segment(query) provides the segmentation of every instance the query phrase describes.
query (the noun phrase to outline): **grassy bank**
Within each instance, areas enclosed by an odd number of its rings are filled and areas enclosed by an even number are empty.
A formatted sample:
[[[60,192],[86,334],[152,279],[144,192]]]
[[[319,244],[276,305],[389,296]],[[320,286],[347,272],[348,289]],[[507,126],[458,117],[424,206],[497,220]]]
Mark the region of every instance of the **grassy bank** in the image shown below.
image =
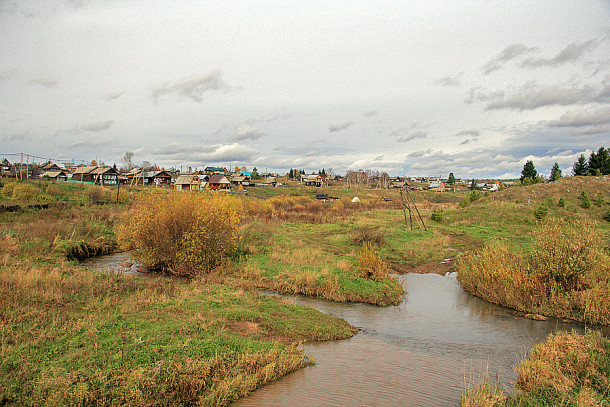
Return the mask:
[[[308,364],[297,344],[304,341],[329,340],[351,337],[356,330],[344,321],[305,307],[295,306],[242,289],[219,284],[222,280],[212,274],[190,280],[165,277],[138,278],[102,274],[80,268],[72,259],[93,253],[108,252],[117,249],[115,229],[126,208],[125,204],[111,205],[90,199],[92,187],[61,184],[32,183],[29,197],[15,197],[8,189],[3,199],[12,205],[39,201],[39,195],[51,190],[58,197],[50,203],[66,202],[43,210],[29,209],[0,213],[0,405],[157,405],[180,404],[225,405],[261,385]]]
[[[610,404],[610,340],[601,336],[600,332],[590,331],[584,335],[573,333],[559,333],[549,336],[546,341],[535,346],[531,351],[528,358],[515,368],[517,374],[516,393],[509,396],[497,385],[492,385],[488,380],[476,388],[470,388],[465,391],[461,403],[461,407],[544,406],[602,406]]]

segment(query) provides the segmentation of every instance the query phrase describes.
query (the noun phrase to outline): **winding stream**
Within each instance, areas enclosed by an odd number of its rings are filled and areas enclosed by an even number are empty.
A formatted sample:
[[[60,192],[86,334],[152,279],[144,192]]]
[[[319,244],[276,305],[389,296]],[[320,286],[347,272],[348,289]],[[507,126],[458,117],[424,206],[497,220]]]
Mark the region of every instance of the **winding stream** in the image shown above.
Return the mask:
[[[512,388],[515,377],[512,367],[525,357],[530,348],[549,334],[561,330],[584,331],[580,325],[555,320],[535,321],[514,316],[511,310],[490,304],[465,293],[453,273],[446,276],[431,274],[409,274],[398,276],[409,292],[399,305],[384,308],[358,303],[341,304],[319,299],[302,297],[282,297],[345,319],[351,324],[363,328],[362,332],[347,340],[305,344],[306,353],[316,360],[314,365],[293,373],[259,389],[250,395],[231,404],[235,406],[379,406],[397,405],[410,406],[458,406],[464,386],[469,383],[477,384],[485,374],[494,382],[498,381]],[[107,268],[122,262],[130,262],[128,252],[88,260],[85,265],[98,269]],[[124,270],[131,274],[138,274],[136,265]]]

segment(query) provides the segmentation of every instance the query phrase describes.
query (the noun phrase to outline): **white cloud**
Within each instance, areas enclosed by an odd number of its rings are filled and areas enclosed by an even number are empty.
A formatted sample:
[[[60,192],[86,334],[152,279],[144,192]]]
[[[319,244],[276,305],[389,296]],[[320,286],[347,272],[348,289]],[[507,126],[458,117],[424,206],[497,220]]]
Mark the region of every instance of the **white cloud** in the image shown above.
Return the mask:
[[[151,96],[155,104],[162,97],[173,94],[182,97],[190,99],[196,102],[202,102],[202,96],[205,92],[221,90],[227,91],[231,88],[222,81],[222,73],[217,69],[206,74],[193,76],[187,79],[183,79],[173,83],[167,83],[152,90]]]

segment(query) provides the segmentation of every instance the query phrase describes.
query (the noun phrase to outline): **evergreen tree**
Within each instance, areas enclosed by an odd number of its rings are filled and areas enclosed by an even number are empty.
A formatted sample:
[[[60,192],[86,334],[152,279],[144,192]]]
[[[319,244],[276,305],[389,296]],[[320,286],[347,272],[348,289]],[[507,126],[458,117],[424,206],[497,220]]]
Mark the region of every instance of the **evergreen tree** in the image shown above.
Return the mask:
[[[582,191],[581,196],[580,194],[581,207],[585,208],[586,209],[590,208],[591,204],[590,200],[588,196],[585,191]]]
[[[473,190],[475,189],[475,180],[473,177],[470,187],[470,189]]]
[[[592,175],[606,175],[610,174],[610,155],[609,151],[602,146],[598,149],[597,153],[592,152],[589,158],[588,166],[589,174]]]
[[[292,167],[289,172],[289,179],[293,179],[294,177],[294,173]]]
[[[579,158],[574,162],[572,170],[572,175],[575,176],[584,176],[588,174],[588,164],[584,154],[581,154]]]
[[[522,183],[525,178],[530,178],[533,180],[535,180],[538,174],[535,168],[534,164],[532,160],[528,160],[525,164],[521,173],[520,182],[521,180]]]
[[[550,182],[556,181],[562,177],[562,172],[557,162],[555,162],[552,168],[550,176]]]
[[[456,185],[455,184],[455,177],[453,173],[451,172],[449,175],[448,180],[448,184],[452,186]]]

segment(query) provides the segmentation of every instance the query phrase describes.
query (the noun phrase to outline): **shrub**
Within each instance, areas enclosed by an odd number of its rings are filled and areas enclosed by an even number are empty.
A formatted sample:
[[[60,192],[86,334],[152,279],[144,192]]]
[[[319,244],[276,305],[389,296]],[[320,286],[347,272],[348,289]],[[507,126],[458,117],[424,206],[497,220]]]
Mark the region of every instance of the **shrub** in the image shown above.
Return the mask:
[[[100,203],[109,201],[111,195],[110,191],[106,188],[99,186],[93,186],[87,189],[87,195],[91,203]]]
[[[603,217],[604,220],[608,222],[610,222],[610,209]]]
[[[480,199],[482,196],[481,192],[477,190],[474,190],[470,193],[469,198],[470,202],[473,202]]]
[[[597,194],[596,199],[595,197],[594,202],[596,206],[601,207],[604,203],[605,201],[603,195],[601,191],[600,190]]]
[[[371,245],[382,246],[385,242],[385,236],[386,232],[382,229],[378,227],[362,227],[364,228],[357,229],[354,233],[354,238],[353,240],[356,245],[364,245],[368,244]]]
[[[565,207],[565,201],[563,197],[561,197],[558,202],[557,205],[560,207]]]
[[[54,184],[50,184],[52,185],[48,185],[45,191],[48,195],[55,197],[59,195],[61,191],[60,190],[59,186],[58,186]]]
[[[431,215],[431,220],[438,222],[441,222],[443,218],[443,212],[442,208],[436,208],[438,209],[434,209]]]
[[[374,246],[368,243],[365,243],[359,255],[359,276],[363,278],[380,281],[388,278],[388,269],[387,265],[379,255],[379,250]]]
[[[12,191],[12,198],[17,200],[28,201],[35,200],[39,192],[39,190],[31,184],[27,183],[15,183],[14,187]]]
[[[471,202],[469,197],[465,197],[460,201],[458,206],[461,208],[467,207],[470,203]]]
[[[545,218],[547,216],[549,207],[544,203],[540,203],[534,210],[534,214],[535,218],[541,220]]]
[[[599,255],[603,249],[603,240],[599,232],[591,221],[586,220],[578,221],[568,221],[556,218],[550,218],[544,224],[534,232],[535,241],[531,256],[530,264],[545,274],[558,290],[567,291],[581,289],[587,275],[592,273],[602,266]]]
[[[582,207],[586,209],[590,208],[591,204],[590,200],[586,192],[584,191],[583,190],[580,196],[581,206]]]
[[[213,195],[205,193],[178,193],[168,196],[155,195],[141,198],[126,215],[124,223],[119,232],[119,241],[123,246],[134,250],[136,256],[146,267],[185,276],[195,276],[208,273],[237,252],[239,218],[235,200],[223,195]]]

